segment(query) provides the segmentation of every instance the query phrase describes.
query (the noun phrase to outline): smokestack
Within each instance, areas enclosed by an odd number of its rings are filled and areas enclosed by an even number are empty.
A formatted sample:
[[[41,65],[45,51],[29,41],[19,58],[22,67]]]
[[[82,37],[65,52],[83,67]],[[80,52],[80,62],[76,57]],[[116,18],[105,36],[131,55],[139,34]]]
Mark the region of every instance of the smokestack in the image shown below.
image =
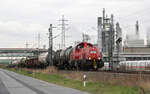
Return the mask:
[[[111,15],[111,23],[113,27],[114,23],[113,25],[114,22],[114,17],[112,13]]]
[[[103,28],[102,23],[102,19],[103,21],[102,17],[98,17],[98,38],[97,42],[100,53],[102,50],[102,26]]]
[[[103,29],[105,29],[105,8],[103,8]]]
[[[136,22],[136,26],[135,24],[136,30],[136,34],[138,38],[139,36],[139,24],[137,20]]]
[[[98,26],[101,26],[102,24],[102,17],[98,17]]]

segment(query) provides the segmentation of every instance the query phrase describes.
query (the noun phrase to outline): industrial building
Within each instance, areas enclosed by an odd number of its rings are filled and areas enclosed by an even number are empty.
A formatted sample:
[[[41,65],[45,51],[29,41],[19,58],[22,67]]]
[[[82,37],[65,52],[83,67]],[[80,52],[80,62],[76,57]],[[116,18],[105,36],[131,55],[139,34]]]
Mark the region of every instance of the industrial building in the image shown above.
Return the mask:
[[[124,44],[126,44],[123,46],[128,47],[147,47],[147,43],[146,45],[145,42],[144,37],[142,40],[140,37],[139,30],[139,26],[138,21],[136,21],[135,28],[135,33],[132,35],[127,34],[126,37]]]
[[[136,21],[135,28],[135,33],[134,38],[133,40],[133,35],[127,35],[125,42],[125,44],[123,48],[123,54],[122,52],[120,57],[125,58],[123,59],[127,61],[142,60],[150,60],[150,52],[149,39],[147,38],[147,43],[144,41],[146,41],[143,37],[143,39],[140,38],[139,26],[138,21]]]
[[[98,38],[97,42],[99,50],[103,53],[104,60],[105,62],[109,62],[111,64],[109,64],[111,68],[112,68],[112,67],[117,65],[119,61],[119,52],[121,52],[122,45],[121,41],[122,43],[122,29],[120,27],[118,21],[115,26],[114,24],[114,17],[112,13],[110,17],[109,18],[105,12],[105,9],[103,9],[103,13],[102,17],[98,17]]]
[[[145,38],[141,39],[140,36],[139,29],[139,25],[138,21],[136,21],[135,28],[135,34],[133,35],[126,34],[126,38],[123,42],[122,39],[122,30],[118,22],[114,25],[113,15],[111,13],[111,17],[108,17],[105,12],[105,9],[103,9],[103,13],[102,17],[98,17],[98,36],[97,45],[99,49],[103,54],[104,62],[109,62],[110,68],[115,68],[119,62],[120,61],[126,61],[143,60],[150,60],[150,40],[148,36],[146,41]],[[123,43],[124,41],[124,45],[122,45]]]

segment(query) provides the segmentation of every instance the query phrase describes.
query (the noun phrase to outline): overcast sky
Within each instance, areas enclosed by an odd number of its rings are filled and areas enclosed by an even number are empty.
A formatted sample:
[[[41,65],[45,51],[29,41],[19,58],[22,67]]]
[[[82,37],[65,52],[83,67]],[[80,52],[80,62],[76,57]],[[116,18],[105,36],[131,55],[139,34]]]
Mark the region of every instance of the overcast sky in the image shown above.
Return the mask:
[[[0,0],[0,33],[1,31],[0,38],[0,47],[6,47],[4,48],[13,47],[25,47],[25,43],[27,42],[30,44],[29,47],[37,47],[37,37],[39,32],[41,35],[41,47],[45,44],[48,48],[48,37],[47,33],[48,33],[49,24],[53,24],[54,26],[58,27],[59,22],[57,21],[62,18],[60,17],[65,14],[65,18],[69,21],[65,23],[67,23],[69,28],[66,32],[66,40],[67,46],[72,45],[73,45],[74,41],[81,41],[83,32],[91,35],[92,39],[91,40],[92,43],[96,43],[97,39],[97,18],[98,16],[102,16],[102,9],[105,8],[108,15],[109,16],[112,12],[114,15],[115,22],[120,22],[120,24],[123,30],[123,36],[128,33],[132,35],[135,31],[135,27],[134,27],[136,20],[139,20],[141,38],[145,37],[146,31],[150,30],[150,17],[149,19],[150,13],[150,1],[148,0]],[[57,37],[54,41],[54,49],[58,49],[60,42],[60,37]],[[54,29],[54,35],[56,35],[60,33],[60,29]]]

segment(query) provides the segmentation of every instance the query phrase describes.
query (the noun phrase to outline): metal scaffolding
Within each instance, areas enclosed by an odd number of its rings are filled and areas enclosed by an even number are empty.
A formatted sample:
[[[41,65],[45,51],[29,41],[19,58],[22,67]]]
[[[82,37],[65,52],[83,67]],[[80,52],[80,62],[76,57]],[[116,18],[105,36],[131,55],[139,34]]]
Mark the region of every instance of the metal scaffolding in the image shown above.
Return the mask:
[[[61,24],[58,25],[61,25],[61,49],[65,49],[66,45],[65,44],[65,35],[66,29],[66,25],[69,25],[64,23],[69,20],[65,20],[64,15],[62,15],[62,19],[58,20],[61,21]]]
[[[106,61],[104,62],[109,62],[109,66],[110,70],[114,70],[116,68],[116,64],[118,63],[114,63],[114,59],[113,61],[114,58],[115,46],[117,46],[121,44],[114,45],[116,44],[115,33],[116,31],[114,27],[115,27],[114,24],[114,18],[112,13],[111,16],[112,17],[108,17],[105,12],[105,9],[103,9],[103,13],[102,17],[98,17],[98,39],[97,43],[98,41],[98,46],[101,52],[107,56]],[[119,50],[121,48],[115,47]],[[118,43],[120,43],[119,41]],[[120,27],[119,28],[120,30]]]

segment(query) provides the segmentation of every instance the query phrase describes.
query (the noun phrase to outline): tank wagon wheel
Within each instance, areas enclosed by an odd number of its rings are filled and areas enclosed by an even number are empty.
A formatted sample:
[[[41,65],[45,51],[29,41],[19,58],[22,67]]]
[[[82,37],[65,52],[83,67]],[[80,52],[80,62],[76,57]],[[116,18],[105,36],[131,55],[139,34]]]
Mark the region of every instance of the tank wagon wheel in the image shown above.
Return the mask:
[[[67,66],[66,61],[63,61],[66,63],[63,63],[63,66],[65,70],[68,70],[68,64]]]
[[[78,61],[75,61],[75,68],[77,71],[81,69],[80,68],[78,64]]]
[[[94,68],[94,71],[98,71],[98,68]]]
[[[68,70],[70,70],[70,66],[68,64],[64,67]]]
[[[55,68],[57,68],[57,70],[61,70],[60,66],[59,65]]]
[[[74,70],[75,66],[74,65],[74,61],[70,61],[70,69],[73,70]]]
[[[64,65],[60,64],[62,65],[58,65],[57,68],[57,70],[63,70],[64,69]]]
[[[104,63],[102,59],[101,58],[99,67],[102,68],[104,65]]]
[[[68,64],[69,70],[73,70],[73,68],[70,60]]]
[[[71,67],[69,63],[68,64],[67,69],[70,70],[71,70]]]

